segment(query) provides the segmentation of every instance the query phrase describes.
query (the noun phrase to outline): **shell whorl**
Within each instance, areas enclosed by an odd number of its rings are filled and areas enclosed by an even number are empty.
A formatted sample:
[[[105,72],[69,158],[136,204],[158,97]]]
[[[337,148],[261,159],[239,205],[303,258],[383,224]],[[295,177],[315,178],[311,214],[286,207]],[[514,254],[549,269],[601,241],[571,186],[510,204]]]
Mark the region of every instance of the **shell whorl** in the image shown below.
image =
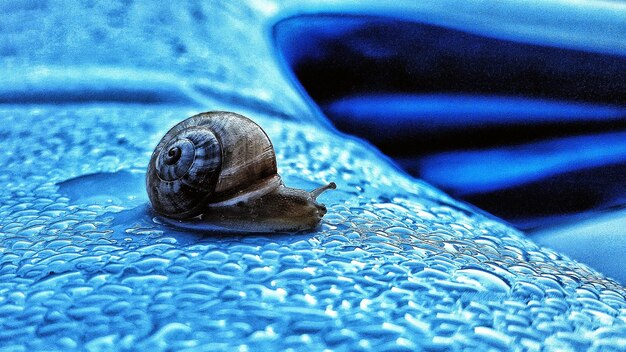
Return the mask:
[[[272,144],[262,128],[246,117],[231,112],[207,112],[190,117],[173,127],[160,141],[152,155],[146,180],[149,198],[155,210],[166,216],[179,219],[192,217],[201,214],[210,203],[223,201],[267,178],[277,174],[276,161]]]

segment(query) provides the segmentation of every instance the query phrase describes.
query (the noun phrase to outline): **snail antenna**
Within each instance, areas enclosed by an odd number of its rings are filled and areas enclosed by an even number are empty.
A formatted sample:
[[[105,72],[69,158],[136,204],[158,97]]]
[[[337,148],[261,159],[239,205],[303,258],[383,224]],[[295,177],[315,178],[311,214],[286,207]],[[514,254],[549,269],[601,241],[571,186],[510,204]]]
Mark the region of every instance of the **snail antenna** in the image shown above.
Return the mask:
[[[336,185],[334,182],[330,182],[330,183],[324,186],[322,186],[311,191],[310,194],[313,199],[316,200],[316,199],[320,194],[329,189],[336,189]]]

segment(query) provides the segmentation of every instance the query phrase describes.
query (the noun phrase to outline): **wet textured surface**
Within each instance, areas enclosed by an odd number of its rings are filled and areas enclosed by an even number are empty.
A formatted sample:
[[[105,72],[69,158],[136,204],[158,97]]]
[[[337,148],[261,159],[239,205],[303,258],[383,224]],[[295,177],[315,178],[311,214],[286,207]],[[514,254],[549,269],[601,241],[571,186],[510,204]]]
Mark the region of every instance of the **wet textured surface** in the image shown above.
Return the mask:
[[[136,204],[144,189],[116,198],[98,201],[97,192],[82,200],[64,180],[96,172],[143,169],[158,131],[154,126],[170,126],[188,111],[177,107],[109,106],[105,108],[73,106],[65,111],[56,108],[4,109],[1,114],[11,122],[1,132],[23,146],[5,154],[3,166],[12,172],[2,176],[2,200],[1,341],[37,349],[103,345],[180,348],[197,346],[243,344],[252,348],[320,346],[349,349],[414,349],[416,344],[438,348],[469,346],[503,347],[512,342],[533,346],[548,338],[568,346],[591,346],[603,343],[618,343],[626,330],[624,289],[601,275],[554,252],[540,248],[509,227],[446,205],[449,201],[427,186],[412,182],[377,162],[374,154],[354,143],[329,135],[310,136],[306,127],[260,119],[276,146],[281,173],[288,183],[305,186],[335,178],[340,190],[324,197],[330,211],[319,231],[297,235],[227,236],[186,233],[161,224],[145,206]],[[90,124],[67,127],[79,119],[90,120]],[[133,176],[116,171],[132,184]]]
[[[45,105],[5,105],[0,108],[0,135],[4,143],[0,156],[0,348],[8,350],[248,350],[311,349],[394,351],[475,349],[622,350],[626,347],[626,290],[615,281],[555,251],[541,247],[507,225],[473,211],[426,184],[402,174],[366,144],[326,130],[278,74],[278,68],[241,68],[228,58],[244,56],[244,49],[235,47],[222,54],[217,47],[239,36],[237,22],[261,29],[259,10],[240,5],[232,8],[204,9],[217,11],[234,31],[212,41],[215,67],[226,67],[224,75],[216,78],[212,95],[193,88],[191,97],[169,105],[104,103]],[[317,232],[279,235],[236,235],[192,233],[165,223],[147,207],[143,178],[153,147],[171,126],[190,115],[209,109],[234,110],[251,117],[267,131],[278,154],[278,168],[287,185],[310,189],[334,180],[339,188],[320,197],[329,210]],[[269,99],[249,101],[247,93],[255,89],[268,80]],[[248,30],[250,47],[259,47],[257,62],[269,55],[258,41],[258,31]],[[54,81],[35,84],[33,90],[55,90]],[[221,91],[242,92],[235,98],[222,98]],[[163,86],[156,84],[145,89],[158,92]],[[192,72],[193,63],[183,67]]]

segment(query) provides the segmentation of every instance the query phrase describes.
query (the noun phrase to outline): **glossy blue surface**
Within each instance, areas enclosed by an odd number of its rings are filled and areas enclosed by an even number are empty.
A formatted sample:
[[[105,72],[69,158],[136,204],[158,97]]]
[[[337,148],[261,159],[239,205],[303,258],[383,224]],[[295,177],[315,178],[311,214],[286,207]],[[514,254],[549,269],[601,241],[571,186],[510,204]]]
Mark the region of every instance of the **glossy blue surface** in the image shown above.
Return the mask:
[[[421,162],[427,177],[448,188],[455,188],[461,193],[483,192],[512,186],[546,178],[556,174],[564,173],[606,165],[620,164],[626,162],[626,132],[619,132],[587,136],[578,136],[533,143],[528,145],[496,148],[492,150],[479,150],[444,153],[427,157]],[[449,177],[458,174],[458,178]],[[616,179],[621,175],[615,175]],[[615,194],[616,198],[621,195]]]
[[[608,106],[511,97],[448,95],[427,95],[390,94],[386,95],[363,95],[344,98],[333,102],[328,108],[333,115],[345,115],[352,125],[359,122],[369,125],[380,124],[384,126],[394,124],[404,125],[413,122],[415,126],[431,131],[448,128],[459,128],[486,124],[513,125],[522,123],[537,124],[550,122],[593,121],[618,120],[623,119],[626,114],[626,108],[615,106]]]
[[[537,230],[570,220],[578,213],[598,212],[626,203],[623,175],[626,170],[626,156],[622,134],[626,131],[626,103],[624,99],[626,56],[617,47],[609,50],[594,40],[594,28],[609,26],[612,16],[586,27],[580,25],[592,17],[576,16],[585,6],[556,11],[548,4],[543,4],[559,18],[570,18],[567,22],[555,20],[548,24],[542,13],[526,18],[505,18],[498,27],[490,17],[507,16],[492,7],[485,13],[479,5],[463,14],[477,18],[468,25],[455,23],[453,11],[447,24],[433,18],[416,15],[359,13],[343,14],[299,15],[279,22],[275,30],[277,41],[287,64],[305,89],[340,130],[368,140],[394,159],[404,170],[496,215],[525,230]],[[568,40],[587,36],[586,46],[574,45]],[[586,16],[599,12],[604,4],[584,10]],[[528,11],[539,11],[543,6],[533,1]],[[511,4],[509,10],[516,14],[518,4]],[[626,31],[625,27],[616,25],[611,30]],[[526,35],[511,34],[518,29]],[[623,14],[618,11],[610,14],[619,17]],[[532,28],[532,35],[522,28]]]
[[[144,5],[134,2],[99,2],[72,5],[43,2],[2,3],[2,10],[13,14],[3,17],[1,68],[10,75],[0,75],[0,135],[2,139],[0,185],[0,348],[7,351],[100,350],[310,350],[367,351],[462,350],[623,349],[626,332],[626,290],[617,281],[559,252],[541,246],[507,224],[455,200],[426,183],[405,174],[370,144],[335,132],[282,68],[271,37],[274,22],[295,13],[321,11],[320,4],[245,2]],[[253,118],[266,130],[276,149],[279,172],[288,185],[308,189],[333,180],[339,188],[322,196],[329,210],[320,228],[307,233],[272,235],[238,235],[187,231],[164,221],[147,206],[143,180],[152,149],[167,130],[182,119],[205,110],[232,110]],[[438,19],[436,2],[422,2],[426,7],[405,12],[405,16],[426,11]],[[359,11],[359,7],[336,5],[335,11]]]

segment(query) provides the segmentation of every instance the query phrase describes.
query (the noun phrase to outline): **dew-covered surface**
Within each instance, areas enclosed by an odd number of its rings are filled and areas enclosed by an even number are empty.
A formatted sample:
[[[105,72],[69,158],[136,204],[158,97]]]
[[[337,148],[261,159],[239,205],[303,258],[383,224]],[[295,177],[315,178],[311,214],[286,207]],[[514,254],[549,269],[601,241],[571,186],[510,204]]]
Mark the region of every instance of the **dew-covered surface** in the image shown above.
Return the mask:
[[[13,146],[4,149],[2,182],[1,333],[2,345],[35,349],[81,347],[99,349],[104,346],[119,348],[212,348],[244,345],[253,350],[276,347],[413,350],[420,346],[431,348],[537,347],[547,340],[552,346],[587,347],[623,346],[626,329],[626,305],[623,288],[590,269],[549,250],[541,248],[504,225],[448,204],[449,200],[432,189],[400,175],[359,144],[328,134],[312,134],[307,126],[258,118],[276,145],[280,170],[287,184],[309,187],[333,179],[340,189],[323,197],[330,210],[318,232],[295,234],[248,236],[186,233],[162,224],[142,202],[143,188],[133,189],[134,175],[126,170],[143,170],[155,139],[189,112],[185,107],[109,106],[33,107],[4,108],[2,134]],[[120,198],[100,198],[97,172],[121,185]],[[70,180],[79,176],[80,184],[94,182],[82,200]]]
[[[246,90],[264,80],[252,77],[250,85],[239,80],[240,72],[215,78],[219,88],[235,93],[241,84],[243,93],[234,100],[191,90],[204,100],[195,104],[183,99],[176,104],[125,104],[108,102],[13,105],[1,106],[0,197],[0,348],[7,350],[282,350],[371,350],[376,351],[524,349],[537,350],[623,350],[626,346],[626,290],[613,280],[550,249],[543,248],[500,221],[481,215],[426,184],[404,175],[364,143],[325,130],[315,123],[315,113],[295,114],[293,108],[308,112],[294,90],[284,94],[273,89],[288,87],[284,81],[273,82],[275,69],[267,71],[270,96],[265,105],[248,103]],[[310,189],[334,180],[339,188],[320,197],[329,209],[320,228],[308,233],[265,235],[207,234],[185,231],[165,223],[148,208],[142,178],[154,145],[173,124],[198,112],[213,109],[235,110],[251,117],[266,129],[277,151],[279,171],[288,185]],[[260,26],[254,9],[241,5],[223,13],[233,22]],[[54,83],[39,83],[35,89],[55,90]],[[230,67],[224,56],[215,55],[216,64]],[[246,72],[253,76],[265,71],[257,67]]]

